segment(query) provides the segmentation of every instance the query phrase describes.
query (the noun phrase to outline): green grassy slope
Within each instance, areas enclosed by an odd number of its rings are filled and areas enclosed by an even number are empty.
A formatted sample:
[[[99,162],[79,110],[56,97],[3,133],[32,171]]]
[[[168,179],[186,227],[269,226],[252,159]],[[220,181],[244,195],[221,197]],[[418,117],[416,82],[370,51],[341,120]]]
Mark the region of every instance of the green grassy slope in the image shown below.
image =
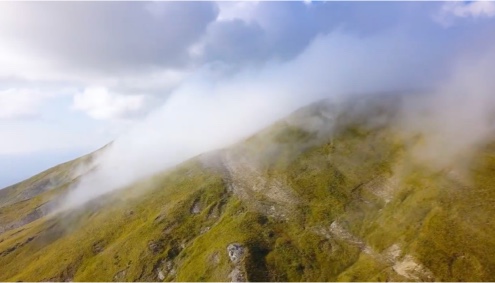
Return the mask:
[[[76,182],[82,172],[81,169],[86,167],[90,163],[97,152],[79,158],[59,165],[38,174],[24,181],[0,190],[0,233],[22,226],[48,214],[57,204],[67,192],[70,185]]]
[[[366,122],[382,116],[391,119],[395,113],[386,113],[379,103],[364,115],[354,109],[336,114],[331,106],[321,104],[308,107],[239,144],[221,151],[202,155],[172,169],[108,195],[79,209],[42,217],[19,227],[0,234],[0,281],[7,281],[228,281],[237,273],[249,281],[489,281],[495,280],[495,200],[495,191],[492,187],[495,181],[495,142],[480,148],[473,159],[462,167],[468,168],[470,178],[462,178],[452,170],[434,170],[415,160],[409,148],[422,139],[410,140],[386,123]],[[244,248],[239,261],[232,262],[226,248],[232,243],[240,243]],[[16,217],[3,205],[0,209],[0,217]],[[38,206],[41,194],[27,200]]]

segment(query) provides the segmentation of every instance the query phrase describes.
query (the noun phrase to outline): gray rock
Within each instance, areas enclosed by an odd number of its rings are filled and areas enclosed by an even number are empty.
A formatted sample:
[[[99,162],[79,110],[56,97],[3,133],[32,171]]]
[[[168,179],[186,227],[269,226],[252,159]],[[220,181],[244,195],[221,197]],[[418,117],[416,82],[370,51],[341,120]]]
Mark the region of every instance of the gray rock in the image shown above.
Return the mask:
[[[94,254],[98,254],[102,252],[104,249],[105,243],[102,241],[97,241],[99,242],[95,242],[92,247],[93,248],[93,252]]]
[[[200,234],[203,234],[209,231],[210,229],[210,227],[205,227],[201,229]]]
[[[148,243],[148,247],[150,251],[154,254],[156,254],[161,253],[164,249],[163,244],[159,241],[151,241]]]
[[[192,207],[191,208],[191,213],[194,214],[199,214],[201,210],[200,203],[199,201],[195,201]]]
[[[159,270],[158,272],[158,276],[159,280],[164,280],[165,278],[165,276],[163,272]]]
[[[157,278],[161,281],[162,281],[169,275],[174,276],[176,272],[175,268],[174,267],[174,263],[171,261],[167,261],[163,260],[158,263],[158,267],[156,269],[157,274]]]
[[[244,275],[241,270],[237,267],[232,270],[232,271],[229,275],[231,282],[244,282],[246,281],[244,277]]]
[[[230,260],[235,263],[239,261],[243,255],[244,253],[244,248],[241,244],[237,243],[233,243],[228,245],[227,250]]]
[[[126,269],[119,271],[114,275],[113,280],[116,281],[121,281],[119,282],[125,281],[125,277],[127,272],[127,267]]]

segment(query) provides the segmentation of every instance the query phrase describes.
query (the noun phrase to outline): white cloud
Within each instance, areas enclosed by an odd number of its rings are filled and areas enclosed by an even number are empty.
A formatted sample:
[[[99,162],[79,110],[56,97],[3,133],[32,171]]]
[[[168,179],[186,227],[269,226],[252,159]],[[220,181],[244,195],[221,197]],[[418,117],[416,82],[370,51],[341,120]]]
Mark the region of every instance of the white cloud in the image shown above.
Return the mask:
[[[464,4],[457,2],[452,2],[446,3],[446,8],[448,12],[450,12],[456,16],[461,17],[490,17],[495,16],[495,3],[486,1],[477,1],[466,4]]]
[[[143,110],[145,106],[145,95],[122,95],[110,92],[105,87],[89,87],[84,90],[84,92],[74,95],[73,108],[79,110],[86,112],[92,118],[101,120],[121,118],[130,115],[135,114]]]
[[[255,14],[257,7],[259,3],[258,1],[250,1],[230,2],[217,2],[218,7],[219,9],[219,13],[217,17],[217,21],[226,21],[230,20],[239,19],[249,22],[255,19]]]
[[[367,38],[356,37],[338,32],[319,37],[298,57],[286,62],[269,62],[262,68],[246,68],[229,76],[223,76],[222,66],[213,65],[198,71],[173,92],[168,100],[118,138],[114,142],[98,159],[98,169],[85,176],[69,196],[66,203],[67,207],[77,205],[113,190],[121,188],[135,181],[166,169],[199,154],[224,147],[244,138],[306,104],[325,97],[337,98],[348,93],[379,92],[402,87],[418,86],[422,81],[417,77],[418,69],[417,49],[408,38],[403,38],[399,32]]]
[[[59,72],[54,72],[52,64],[41,56],[39,56],[34,52],[29,51],[20,44],[7,39],[2,36],[0,44],[0,78],[5,78],[14,77],[29,80],[40,80],[53,79],[54,74],[59,78],[64,78],[65,76]]]
[[[453,2],[447,2],[443,4],[438,13],[434,16],[434,20],[447,27],[452,25],[456,18],[489,18],[495,16],[495,2],[487,1],[475,1],[467,3],[455,1]]]
[[[0,4],[0,39],[13,41],[44,58],[50,58],[51,62],[59,68],[64,68],[72,71],[85,70],[98,73],[143,70],[151,67],[182,68],[189,64],[186,51],[189,46],[198,40],[209,23],[215,20],[217,13],[216,4],[211,2],[192,3],[182,2],[158,2],[154,3],[134,2],[120,3],[88,2],[82,3],[72,2],[34,3],[6,2]]]
[[[42,104],[45,100],[53,95],[41,92],[37,90],[27,89],[18,89],[10,88],[12,89],[0,90],[0,119],[15,119],[32,118],[40,114],[40,108]]]

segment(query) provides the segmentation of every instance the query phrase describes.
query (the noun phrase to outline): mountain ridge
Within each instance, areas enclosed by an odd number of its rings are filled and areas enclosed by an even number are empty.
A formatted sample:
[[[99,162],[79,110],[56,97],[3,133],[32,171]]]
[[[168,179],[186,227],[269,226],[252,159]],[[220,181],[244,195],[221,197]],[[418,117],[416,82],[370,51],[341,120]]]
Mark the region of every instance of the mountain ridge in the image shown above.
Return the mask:
[[[466,179],[458,167],[433,168],[415,158],[413,148],[423,142],[423,136],[400,132],[395,124],[404,101],[402,96],[373,97],[345,102],[318,102],[303,108],[243,141],[218,151],[202,154],[163,172],[92,201],[80,207],[53,215],[42,215],[33,221],[0,232],[0,280],[43,281],[240,281],[481,281],[492,280],[495,273],[495,224],[491,219],[495,194],[491,188],[495,163],[495,139],[478,148],[471,162],[461,168],[468,168],[470,177]],[[6,207],[22,203],[5,200],[0,212]],[[46,190],[33,199],[53,190]]]

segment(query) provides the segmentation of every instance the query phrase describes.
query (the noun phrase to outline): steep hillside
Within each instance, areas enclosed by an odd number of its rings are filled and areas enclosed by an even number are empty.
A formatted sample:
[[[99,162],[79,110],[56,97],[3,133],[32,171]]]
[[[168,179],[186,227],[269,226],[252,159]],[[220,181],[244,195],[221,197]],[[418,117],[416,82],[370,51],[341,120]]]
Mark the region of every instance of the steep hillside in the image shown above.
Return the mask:
[[[495,281],[495,189],[495,139],[479,147],[473,159],[463,161],[462,168],[452,164],[445,168],[431,167],[415,158],[412,149],[423,141],[423,137],[402,132],[394,123],[402,102],[401,96],[385,99],[367,99],[336,104],[325,101],[306,107],[246,140],[229,148],[200,155],[172,169],[91,202],[80,208],[55,214],[42,214],[28,221],[23,219],[69,188],[74,179],[72,172],[76,161],[56,167],[12,188],[0,190],[0,223],[20,223],[0,230],[0,281],[323,281]]]
[[[51,211],[56,208],[59,202],[68,191],[69,186],[75,182],[87,169],[94,155],[98,152],[61,164],[16,184],[0,190],[0,233],[22,226],[46,215]]]

